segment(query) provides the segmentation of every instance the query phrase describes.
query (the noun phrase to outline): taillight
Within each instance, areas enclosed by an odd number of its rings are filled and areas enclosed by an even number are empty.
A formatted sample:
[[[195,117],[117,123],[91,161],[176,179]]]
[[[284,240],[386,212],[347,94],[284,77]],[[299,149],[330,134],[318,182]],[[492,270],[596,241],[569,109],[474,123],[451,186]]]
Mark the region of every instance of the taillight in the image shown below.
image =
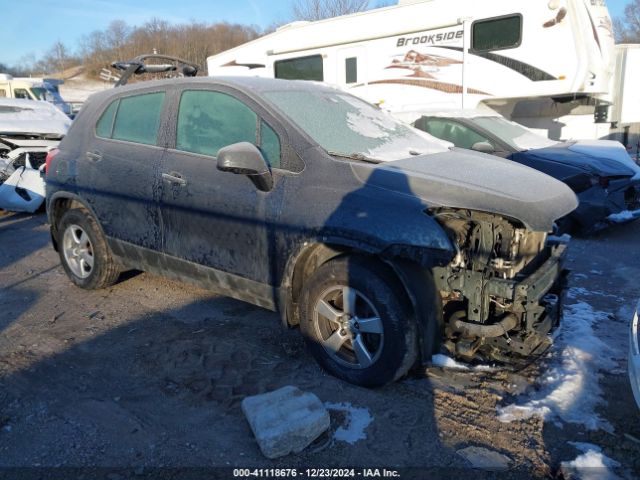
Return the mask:
[[[59,149],[55,148],[48,152],[45,161],[45,175],[48,175],[48,173],[50,166],[51,161],[52,161],[59,152]]]

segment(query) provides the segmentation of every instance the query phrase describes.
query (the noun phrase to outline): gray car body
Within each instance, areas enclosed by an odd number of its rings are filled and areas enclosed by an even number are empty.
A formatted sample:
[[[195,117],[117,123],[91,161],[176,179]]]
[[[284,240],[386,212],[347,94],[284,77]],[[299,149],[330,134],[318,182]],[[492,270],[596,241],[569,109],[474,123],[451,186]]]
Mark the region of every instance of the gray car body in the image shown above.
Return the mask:
[[[292,323],[291,307],[300,288],[298,267],[301,261],[315,255],[325,258],[347,250],[377,255],[405,273],[400,276],[410,283],[405,264],[418,265],[422,268],[447,265],[456,254],[456,247],[441,225],[426,210],[444,206],[492,212],[518,221],[536,231],[551,231],[554,221],[577,207],[575,195],[562,183],[532,169],[493,157],[477,162],[478,153],[453,151],[377,164],[333,158],[262,95],[266,91],[288,89],[331,89],[317,84],[242,77],[238,78],[201,78],[142,83],[96,94],[86,103],[63,142],[47,174],[47,206],[55,244],[57,223],[63,206],[83,206],[96,217],[113,252],[125,266],[196,282],[224,294],[284,313],[283,318]],[[274,184],[270,192],[259,192],[247,177],[217,170],[215,158],[176,151],[176,118],[181,92],[193,89],[218,90],[243,101],[275,130],[281,141],[283,169],[272,169]],[[114,98],[158,90],[167,92],[157,145],[151,146],[97,138],[94,130],[97,119]],[[169,184],[162,179],[166,173],[179,173],[185,185]],[[408,286],[415,296],[420,296],[420,285]]]

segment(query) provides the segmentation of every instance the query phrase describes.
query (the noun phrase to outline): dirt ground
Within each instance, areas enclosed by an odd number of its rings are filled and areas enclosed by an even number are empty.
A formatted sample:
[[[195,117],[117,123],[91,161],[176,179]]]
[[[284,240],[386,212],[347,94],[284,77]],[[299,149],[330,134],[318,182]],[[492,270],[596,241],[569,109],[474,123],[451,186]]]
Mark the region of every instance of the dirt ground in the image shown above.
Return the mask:
[[[603,372],[600,385],[608,404],[597,412],[612,424],[614,431],[588,430],[578,425],[531,419],[509,423],[498,422],[496,409],[533,384],[545,370],[544,360],[520,372],[497,371],[465,373],[434,367],[388,387],[371,391],[346,384],[323,373],[305,350],[296,332],[283,332],[276,314],[187,285],[144,274],[128,274],[111,289],[91,292],[78,289],[68,281],[50,244],[45,215],[13,215],[0,216],[0,478],[17,478],[28,466],[40,475],[54,467],[80,478],[142,478],[162,468],[172,472],[205,467],[416,467],[415,471],[448,472],[470,466],[457,452],[468,446],[485,447],[509,457],[511,469],[494,475],[510,478],[559,478],[560,462],[574,460],[580,453],[569,441],[597,444],[609,458],[621,463],[614,473],[623,478],[640,477],[640,414],[633,400],[623,359],[615,370]],[[335,440],[330,432],[300,454],[273,461],[263,458],[239,407],[243,397],[272,390],[289,384],[317,394],[323,402],[346,403],[368,409],[374,421],[365,429],[366,438],[353,444]],[[573,239],[570,249],[573,293],[601,311],[610,313],[608,321],[597,329],[625,351],[630,317],[640,294],[640,222],[616,227],[586,239]],[[344,425],[345,416],[332,412],[332,432]],[[459,470],[459,477],[484,478],[471,470]]]

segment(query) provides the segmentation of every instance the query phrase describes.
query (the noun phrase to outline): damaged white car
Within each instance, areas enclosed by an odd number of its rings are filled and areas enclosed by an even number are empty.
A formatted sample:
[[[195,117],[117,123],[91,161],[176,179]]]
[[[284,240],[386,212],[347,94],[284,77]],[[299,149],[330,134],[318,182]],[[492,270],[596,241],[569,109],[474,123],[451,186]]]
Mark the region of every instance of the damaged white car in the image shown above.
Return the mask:
[[[640,326],[639,322],[640,302],[639,303],[631,323],[630,334],[630,347],[628,361],[628,368],[632,389],[636,402],[640,409]]]
[[[45,195],[45,183],[41,173],[44,166],[47,153],[56,147],[69,128],[71,122],[65,115],[52,105],[45,102],[15,99],[0,99],[0,209],[19,212],[35,212],[43,203]]]

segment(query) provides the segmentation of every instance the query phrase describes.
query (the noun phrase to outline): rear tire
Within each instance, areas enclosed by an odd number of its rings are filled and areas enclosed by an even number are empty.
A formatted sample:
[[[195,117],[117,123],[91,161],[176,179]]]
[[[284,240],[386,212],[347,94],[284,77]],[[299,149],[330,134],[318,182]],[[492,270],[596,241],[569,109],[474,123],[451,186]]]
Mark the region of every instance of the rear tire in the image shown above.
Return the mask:
[[[350,383],[368,387],[378,387],[394,381],[405,375],[414,364],[417,356],[417,329],[413,311],[405,291],[391,270],[382,264],[359,257],[342,257],[330,261],[319,268],[304,285],[301,300],[301,330],[310,351],[318,363],[331,374]]]
[[[114,259],[103,235],[96,221],[85,209],[73,209],[65,212],[58,225],[58,237],[59,253],[62,265],[72,282],[79,287],[89,290],[105,288],[114,284],[119,277],[120,269]]]

